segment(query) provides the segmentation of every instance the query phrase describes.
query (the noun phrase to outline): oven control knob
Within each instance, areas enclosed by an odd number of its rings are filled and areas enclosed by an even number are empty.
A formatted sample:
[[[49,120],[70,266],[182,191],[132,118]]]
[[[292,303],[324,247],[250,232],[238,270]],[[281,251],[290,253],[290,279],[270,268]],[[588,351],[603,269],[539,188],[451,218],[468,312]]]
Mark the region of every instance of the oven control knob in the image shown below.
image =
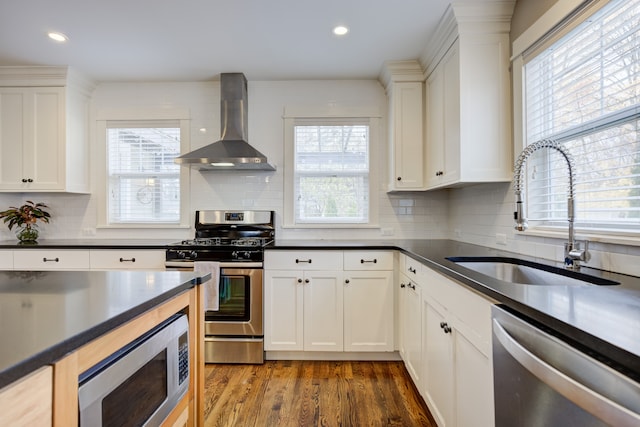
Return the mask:
[[[178,258],[183,259],[187,256],[186,255],[184,251],[177,251],[176,253]]]
[[[245,253],[244,251],[244,255],[243,253],[245,259],[250,259],[251,257],[251,253],[247,251]]]
[[[237,259],[238,257],[238,252],[236,251],[234,251],[231,253],[232,257],[232,258]]]
[[[196,251],[191,251],[189,254],[189,258],[191,259],[195,259],[199,256],[198,255]]]

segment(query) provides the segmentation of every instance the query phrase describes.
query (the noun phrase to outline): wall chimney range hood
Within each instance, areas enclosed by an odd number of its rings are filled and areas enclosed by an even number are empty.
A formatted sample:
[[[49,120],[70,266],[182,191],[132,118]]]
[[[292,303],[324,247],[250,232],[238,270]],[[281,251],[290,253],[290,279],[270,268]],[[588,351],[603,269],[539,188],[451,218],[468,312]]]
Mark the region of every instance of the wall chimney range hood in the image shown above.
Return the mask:
[[[196,168],[200,170],[218,171],[239,170],[251,170],[276,171],[275,166],[269,163],[266,157],[247,142],[248,125],[247,114],[247,80],[243,73],[220,73],[220,85],[221,99],[220,103],[221,127],[221,140],[177,157],[175,163]]]

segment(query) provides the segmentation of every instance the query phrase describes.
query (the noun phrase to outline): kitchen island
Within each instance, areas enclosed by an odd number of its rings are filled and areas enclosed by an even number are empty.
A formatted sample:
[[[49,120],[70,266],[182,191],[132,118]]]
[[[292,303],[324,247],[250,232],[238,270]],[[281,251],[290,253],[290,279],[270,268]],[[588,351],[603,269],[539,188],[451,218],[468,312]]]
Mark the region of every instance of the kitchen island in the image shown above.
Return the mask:
[[[1,271],[0,276],[0,341],[0,406],[4,403],[2,395],[22,378],[44,372],[52,389],[53,413],[53,425],[77,425],[77,403],[78,375],[177,312],[188,314],[190,330],[190,370],[192,380],[188,397],[183,404],[191,419],[196,417],[196,399],[202,386],[200,365],[202,360],[200,340],[196,339],[202,333],[201,294],[199,284],[208,279],[192,272],[94,271]],[[7,415],[4,407],[1,411],[0,420]],[[46,406],[44,401],[37,406]]]

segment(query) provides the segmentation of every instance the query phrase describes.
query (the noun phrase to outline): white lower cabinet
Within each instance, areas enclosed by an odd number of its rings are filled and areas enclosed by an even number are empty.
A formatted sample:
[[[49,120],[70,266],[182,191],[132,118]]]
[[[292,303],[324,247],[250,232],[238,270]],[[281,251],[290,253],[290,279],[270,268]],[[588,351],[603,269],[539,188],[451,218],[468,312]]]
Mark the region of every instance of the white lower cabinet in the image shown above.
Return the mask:
[[[422,381],[422,338],[423,340],[421,301],[422,285],[415,280],[411,280],[406,274],[400,272],[400,314],[399,318],[400,324],[400,352],[406,368],[417,387]]]
[[[393,276],[393,271],[344,271],[344,351],[394,351]]]
[[[342,272],[336,271],[310,271],[305,273],[301,286],[303,287],[303,344],[303,351],[344,351],[344,334],[343,330],[344,316],[344,298]]]
[[[425,338],[423,347],[424,353],[423,367],[426,374],[423,384],[423,394],[434,417],[440,426],[447,426],[454,425],[454,342],[452,336],[457,333],[446,322],[446,310],[429,297],[423,300]]]
[[[419,388],[439,426],[494,426],[493,397],[493,380],[491,350],[491,320],[490,309],[492,302],[429,268],[424,267],[425,282],[422,305],[423,315],[423,381]]]
[[[264,346],[266,351],[303,351],[303,341],[304,337],[303,326],[304,302],[303,295],[304,289],[297,280],[304,280],[297,271],[281,270],[268,270],[264,269]]]
[[[392,280],[393,252],[365,253],[353,260],[348,256],[343,258],[343,251],[266,251],[264,265],[265,351],[329,351],[333,352],[392,351],[394,346],[393,329],[393,284]],[[372,269],[390,265],[392,270],[379,271]]]
[[[343,351],[343,294],[342,273],[338,271],[306,271],[264,270],[265,338],[265,351]]]
[[[165,254],[165,249],[151,249],[147,250],[139,249],[134,250],[126,249],[22,249],[18,250],[0,250],[0,270],[20,270],[35,271],[60,270],[164,270]]]

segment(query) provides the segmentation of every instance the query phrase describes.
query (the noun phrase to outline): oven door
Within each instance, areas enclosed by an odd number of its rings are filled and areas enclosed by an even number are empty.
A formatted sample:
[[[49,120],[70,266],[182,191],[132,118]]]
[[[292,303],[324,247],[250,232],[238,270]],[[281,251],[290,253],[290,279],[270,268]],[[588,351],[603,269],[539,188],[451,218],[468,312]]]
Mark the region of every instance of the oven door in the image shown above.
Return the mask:
[[[205,335],[210,336],[263,337],[263,276],[262,263],[256,262],[234,262],[232,263],[220,263],[219,288],[219,311],[205,311]]]

